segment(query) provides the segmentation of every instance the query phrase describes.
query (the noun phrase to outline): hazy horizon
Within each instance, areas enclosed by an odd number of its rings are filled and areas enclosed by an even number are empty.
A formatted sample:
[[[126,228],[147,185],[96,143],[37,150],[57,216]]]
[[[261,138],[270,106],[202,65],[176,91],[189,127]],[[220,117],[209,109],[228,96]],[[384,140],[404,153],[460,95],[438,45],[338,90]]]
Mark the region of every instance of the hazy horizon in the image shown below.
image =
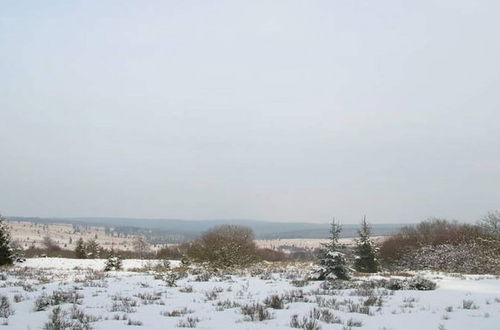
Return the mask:
[[[0,3],[0,188],[0,214],[45,217],[107,217],[205,219],[239,219],[323,223],[334,217],[344,223],[358,223],[364,214],[373,223],[417,222],[433,216],[471,222],[500,207],[500,42],[500,1],[455,1],[332,1],[5,1]]]
[[[278,220],[268,219],[234,218],[179,218],[157,217],[138,217],[116,216],[56,216],[29,216],[10,214],[1,214],[7,218],[35,218],[46,219],[65,220],[74,219],[72,220],[84,219],[88,220],[95,219],[118,219],[141,220],[164,221],[164,220],[171,221],[201,221],[212,222],[216,221],[225,222],[223,221],[254,222],[281,223],[309,223],[315,225],[321,225],[330,224],[333,218],[322,220],[324,221],[312,221],[309,219],[300,219],[292,220],[282,219]],[[415,224],[421,220],[427,220],[425,219],[421,219],[413,221],[390,222],[382,221],[379,219],[367,219],[370,224],[385,225]],[[340,223],[342,225],[359,225],[362,219],[362,217],[357,221],[352,221],[348,222],[335,218],[335,221]],[[472,219],[467,222],[471,222],[479,219]],[[435,218],[433,216],[427,219]]]

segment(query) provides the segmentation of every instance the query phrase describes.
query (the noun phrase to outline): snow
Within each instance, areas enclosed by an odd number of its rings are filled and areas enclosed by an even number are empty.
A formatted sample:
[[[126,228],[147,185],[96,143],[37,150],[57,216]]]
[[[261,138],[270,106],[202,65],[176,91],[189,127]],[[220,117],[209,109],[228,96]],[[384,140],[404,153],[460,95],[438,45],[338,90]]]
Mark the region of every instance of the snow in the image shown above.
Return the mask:
[[[259,265],[246,272],[226,274],[211,277],[208,281],[196,281],[197,276],[204,269],[193,269],[188,277],[178,280],[176,287],[168,287],[165,281],[155,278],[153,272],[130,271],[135,268],[154,265],[158,261],[146,260],[122,260],[126,271],[100,272],[104,267],[105,259],[93,260],[50,258],[31,259],[8,270],[3,270],[4,276],[0,281],[0,295],[7,296],[16,313],[7,319],[6,329],[41,329],[55,306],[51,306],[45,311],[34,312],[35,301],[43,292],[49,295],[56,290],[75,291],[83,297],[79,306],[87,314],[99,317],[98,321],[90,323],[94,329],[127,329],[128,319],[143,322],[139,329],[176,329],[180,320],[186,320],[188,316],[199,318],[196,329],[290,329],[291,315],[298,314],[300,319],[318,306],[317,297],[339,302],[362,303],[368,298],[349,290],[321,291],[321,282],[308,282],[302,287],[293,286],[292,280],[299,280],[311,269],[309,264],[276,265],[271,263]],[[343,329],[349,319],[363,322],[359,329],[375,330],[384,329],[451,329],[497,330],[500,322],[500,279],[493,276],[460,276],[422,271],[419,275],[437,282],[438,288],[433,291],[375,291],[382,297],[383,303],[379,311],[377,306],[370,306],[372,316],[357,312],[349,313],[345,304],[329,310],[342,320],[342,324],[329,324],[318,320],[322,329]],[[247,322],[239,307],[222,309],[216,305],[227,300],[239,304],[263,303],[264,299],[273,294],[284,295],[303,290],[305,301],[286,302],[284,309],[269,309],[274,316],[271,320]],[[129,312],[113,311],[127,298],[138,302]],[[166,317],[160,313],[185,308],[194,312],[178,317]],[[473,301],[473,308],[465,310],[463,301]],[[65,303],[60,306],[69,312],[73,304]],[[25,299],[14,303],[14,295],[20,295]],[[179,261],[171,261],[173,267],[179,266]],[[148,294],[155,299],[141,299]],[[192,292],[186,292],[188,287],[192,287]],[[372,278],[385,277],[380,274]],[[31,292],[28,283],[33,287]]]
[[[58,258],[31,258],[22,263],[17,264],[17,267],[39,268],[46,269],[59,269],[63,270],[82,269],[103,270],[107,259],[80,259]],[[123,259],[123,270],[129,270],[135,268],[141,268],[158,264],[159,260],[127,259]],[[173,267],[178,267],[181,261],[174,260],[169,261]]]

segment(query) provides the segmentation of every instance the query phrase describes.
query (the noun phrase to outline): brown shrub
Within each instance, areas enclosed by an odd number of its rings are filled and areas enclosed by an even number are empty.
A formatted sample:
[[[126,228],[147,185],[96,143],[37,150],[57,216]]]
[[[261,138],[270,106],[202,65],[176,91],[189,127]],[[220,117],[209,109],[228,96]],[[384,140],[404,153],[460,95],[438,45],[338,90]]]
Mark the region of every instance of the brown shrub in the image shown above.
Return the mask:
[[[257,255],[260,260],[275,262],[278,261],[284,261],[289,260],[289,258],[284,252],[267,248],[260,248],[256,250]]]
[[[258,259],[253,232],[250,228],[239,226],[227,225],[223,225],[210,230],[206,232],[198,239],[190,244],[187,250],[187,256],[194,261],[201,262],[208,262],[217,267],[245,266],[254,262]]]
[[[156,252],[156,254],[155,258],[160,259],[180,260],[186,253],[186,251],[188,246],[185,242],[184,244],[178,245],[176,246],[164,247],[160,249]]]
[[[397,262],[404,255],[425,246],[435,246],[447,244],[452,245],[457,245],[472,242],[481,242],[492,238],[486,234],[478,226],[466,224],[462,224],[455,221],[449,221],[441,219],[432,219],[422,222],[415,226],[403,227],[398,234],[384,240],[381,245],[379,251],[381,260],[386,266]]]
[[[50,257],[73,258],[75,258],[75,253],[73,250],[61,249],[57,250],[42,248],[29,247],[28,249],[20,251],[20,255],[29,258],[44,256]]]

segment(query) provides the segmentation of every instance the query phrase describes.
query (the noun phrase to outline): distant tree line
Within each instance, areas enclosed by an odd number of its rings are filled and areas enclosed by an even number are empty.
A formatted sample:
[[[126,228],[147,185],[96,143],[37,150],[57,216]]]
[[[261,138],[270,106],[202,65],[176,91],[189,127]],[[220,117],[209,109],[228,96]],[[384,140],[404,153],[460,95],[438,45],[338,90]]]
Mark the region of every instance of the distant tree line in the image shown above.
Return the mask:
[[[475,224],[466,224],[444,219],[430,219],[413,226],[403,227],[398,233],[378,241],[373,240],[371,227],[365,217],[361,221],[354,247],[350,247],[340,244],[341,224],[334,219],[330,225],[329,239],[316,253],[317,263],[313,277],[317,279],[350,279],[352,272],[373,273],[382,269],[389,270],[413,270],[426,269],[452,272],[500,274],[500,212],[496,211],[489,213]],[[43,248],[30,248],[23,250],[11,240],[8,228],[0,214],[0,264],[10,264],[16,255],[37,256],[58,256],[82,258],[107,258],[112,262],[115,258],[170,259],[180,259],[209,265],[214,268],[245,267],[259,261],[283,261],[292,260],[291,255],[277,250],[258,248],[255,243],[253,231],[248,227],[229,225],[219,226],[206,231],[195,240],[174,246],[166,246],[157,250],[151,249],[151,243],[146,236],[138,236],[134,238],[132,251],[117,251],[102,248],[95,239],[84,240],[79,237],[74,251],[63,249],[53,240],[47,236],[43,238]],[[116,269],[116,265],[110,263],[110,269]]]

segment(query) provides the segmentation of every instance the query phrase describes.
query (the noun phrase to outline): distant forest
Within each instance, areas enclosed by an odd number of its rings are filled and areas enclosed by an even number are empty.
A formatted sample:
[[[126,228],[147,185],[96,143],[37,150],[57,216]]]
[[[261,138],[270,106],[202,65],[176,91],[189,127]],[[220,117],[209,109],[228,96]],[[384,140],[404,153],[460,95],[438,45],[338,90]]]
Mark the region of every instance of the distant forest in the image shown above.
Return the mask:
[[[286,222],[271,222],[255,220],[189,220],[167,219],[129,218],[96,217],[80,218],[56,218],[22,217],[11,216],[6,219],[10,221],[21,221],[39,223],[60,223],[71,224],[75,226],[96,226],[106,228],[106,234],[119,236],[138,235],[148,236],[152,243],[178,243],[195,238],[205,231],[215,226],[229,224],[246,226],[252,228],[257,239],[322,238],[328,238],[329,224]],[[404,224],[372,224],[373,236],[386,236],[396,233]],[[344,224],[341,237],[357,237],[358,224]]]

